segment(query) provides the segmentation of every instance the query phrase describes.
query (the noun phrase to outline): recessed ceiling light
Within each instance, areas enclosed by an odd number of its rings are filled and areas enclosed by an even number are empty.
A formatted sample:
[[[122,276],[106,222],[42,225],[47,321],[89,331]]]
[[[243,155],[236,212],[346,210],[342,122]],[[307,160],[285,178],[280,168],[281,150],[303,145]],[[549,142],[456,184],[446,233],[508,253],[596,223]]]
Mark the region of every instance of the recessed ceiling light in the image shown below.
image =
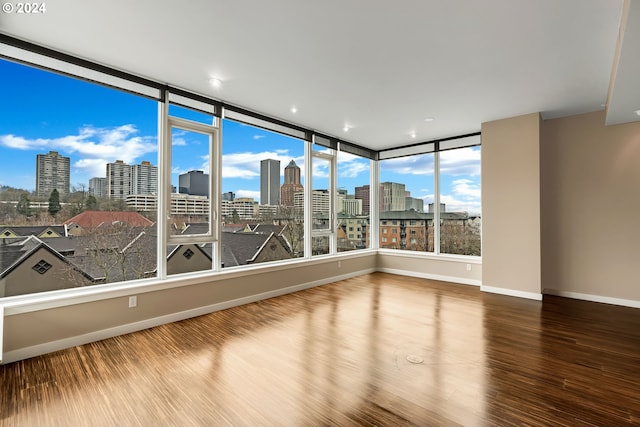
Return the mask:
[[[210,85],[215,88],[217,89],[221,88],[222,84],[222,82],[220,79],[213,77],[212,76],[209,80]]]
[[[350,126],[346,125],[343,127],[343,131],[346,132],[348,132],[350,128],[348,127]]]
[[[292,106],[290,110],[293,114],[297,113],[297,111],[298,111],[296,106]]]
[[[416,138],[416,134],[417,133],[413,132],[410,134],[411,138]]]
[[[428,117],[423,120],[426,122],[431,122],[435,120],[435,118],[433,117]]]
[[[638,116],[640,116],[640,109],[635,111],[633,112]]]

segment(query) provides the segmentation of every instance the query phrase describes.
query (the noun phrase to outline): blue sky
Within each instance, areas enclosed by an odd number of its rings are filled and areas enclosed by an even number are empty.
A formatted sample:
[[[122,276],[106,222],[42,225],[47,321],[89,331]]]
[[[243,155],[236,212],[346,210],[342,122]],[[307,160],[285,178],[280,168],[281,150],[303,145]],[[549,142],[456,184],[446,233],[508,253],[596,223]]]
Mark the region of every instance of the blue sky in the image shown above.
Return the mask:
[[[0,59],[0,152],[2,163],[0,170],[0,185],[35,190],[35,156],[53,150],[71,158],[71,184],[88,186],[89,178],[105,175],[105,164],[119,159],[133,165],[146,160],[157,166],[157,102],[120,91],[14,63]],[[259,201],[260,175],[260,160],[267,158],[281,160],[281,171],[293,159],[304,172],[304,142],[262,129],[226,120],[223,124],[223,174],[222,191],[234,191],[237,197],[252,197]],[[441,198],[447,205],[447,210],[480,211],[480,157],[479,147],[445,152],[441,153]],[[412,196],[423,198],[426,204],[433,201],[433,155],[425,155],[382,161],[381,166],[381,181],[404,182]],[[177,174],[191,170],[207,170],[208,148],[206,142],[199,134],[177,131],[173,136],[172,155],[173,182],[177,184]],[[352,194],[355,187],[369,182],[369,161],[341,152],[338,163],[338,186],[345,188]],[[193,113],[173,107],[170,114],[206,122],[211,119],[205,115]],[[320,188],[327,171],[314,167],[315,188]]]

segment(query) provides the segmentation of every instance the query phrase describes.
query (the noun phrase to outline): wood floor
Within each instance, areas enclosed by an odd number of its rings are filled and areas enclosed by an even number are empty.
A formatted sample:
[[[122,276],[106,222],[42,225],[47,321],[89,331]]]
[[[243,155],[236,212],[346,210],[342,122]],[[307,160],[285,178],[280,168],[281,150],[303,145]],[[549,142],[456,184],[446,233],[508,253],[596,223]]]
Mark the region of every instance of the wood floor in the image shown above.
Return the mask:
[[[617,426],[640,423],[640,310],[548,296],[541,302],[481,293],[477,288],[380,273],[376,273],[328,285],[15,363],[0,367],[0,426],[268,426],[380,425],[548,426]]]

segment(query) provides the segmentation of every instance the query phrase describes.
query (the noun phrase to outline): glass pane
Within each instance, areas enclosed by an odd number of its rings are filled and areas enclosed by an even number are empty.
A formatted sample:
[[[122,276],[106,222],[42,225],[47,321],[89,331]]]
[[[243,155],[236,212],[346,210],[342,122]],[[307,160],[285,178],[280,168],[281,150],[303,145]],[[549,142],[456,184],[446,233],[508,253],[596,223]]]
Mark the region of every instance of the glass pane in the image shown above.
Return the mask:
[[[191,244],[171,245],[167,246],[167,273],[170,275],[193,272],[212,270],[212,244]]]
[[[3,282],[0,288],[0,297],[132,280],[156,276],[156,205],[153,196],[157,189],[157,102],[121,91],[0,59],[0,93],[0,157],[5,160],[0,168],[0,273]],[[136,201],[136,197],[152,197],[148,204]]]
[[[477,146],[440,152],[440,253],[481,256],[481,186],[480,181],[481,147]]]
[[[329,253],[329,247],[330,241],[329,236],[312,236],[312,255],[323,255]]]
[[[380,161],[380,179],[379,194],[380,222],[379,226],[380,248],[433,252],[433,211],[434,189],[434,153],[430,153]]]
[[[192,109],[177,105],[173,104],[169,104],[169,116],[180,118],[192,121],[209,125],[213,125],[215,119],[213,115],[201,111],[197,111]]]
[[[304,141],[257,127],[227,119],[223,120],[222,184],[221,212],[222,216],[221,251],[223,268],[289,259],[303,256],[304,250]]]
[[[328,159],[316,157],[312,157],[312,165],[313,181],[311,206],[312,216],[312,230],[331,230],[330,203],[330,188],[329,179],[331,171],[331,163]]]
[[[338,227],[336,231],[337,245],[338,252],[360,249],[370,247],[368,238],[370,231],[369,227],[370,197],[370,161],[371,160],[340,151],[337,158],[338,164],[337,215],[338,219]]]
[[[203,133],[172,127],[171,132],[171,186],[170,229],[172,234],[201,235],[210,233],[209,214],[209,207],[210,203],[209,190],[210,177],[209,172],[209,158],[211,154],[211,136]]]

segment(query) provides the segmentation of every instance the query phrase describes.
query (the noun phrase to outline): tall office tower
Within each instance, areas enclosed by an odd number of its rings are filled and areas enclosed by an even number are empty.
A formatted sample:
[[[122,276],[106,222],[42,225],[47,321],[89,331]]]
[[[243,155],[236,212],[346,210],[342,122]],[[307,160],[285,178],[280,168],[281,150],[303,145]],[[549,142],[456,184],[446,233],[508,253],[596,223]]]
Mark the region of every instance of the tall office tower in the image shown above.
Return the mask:
[[[102,198],[106,197],[106,177],[94,177],[89,180],[89,194],[97,198]]]
[[[369,215],[370,211],[370,185],[362,185],[364,186],[355,187],[354,194],[355,192],[355,199],[358,199],[362,200],[362,215]]]
[[[203,196],[209,196],[209,187],[210,175],[201,170],[191,170],[184,174],[179,175],[179,187],[178,192],[184,194]]]
[[[130,194],[157,194],[158,190],[158,168],[154,166],[148,161],[142,161],[140,165],[131,165],[131,187]]]
[[[265,205],[274,205],[276,206],[280,204],[280,160],[266,159],[260,161],[260,204]]]
[[[300,169],[296,164],[294,160],[291,160],[284,170],[284,183],[280,190],[280,201],[283,206],[293,207],[295,204],[295,195],[298,193],[303,193],[304,189],[300,182]]]
[[[125,199],[127,195],[131,195],[131,167],[121,160],[116,160],[116,162],[106,164],[106,196],[111,199]]]
[[[113,199],[124,199],[129,195],[157,194],[158,188],[158,168],[147,161],[143,161],[140,165],[129,165],[118,159],[117,161],[106,165],[106,189],[105,193],[106,197]]]
[[[70,158],[59,155],[57,151],[49,151],[49,154],[38,154],[36,157],[36,191],[37,195],[48,196],[55,188],[60,194],[69,193],[70,183]]]
[[[381,189],[380,194],[380,212],[393,211],[404,211],[406,208],[405,198],[406,200],[406,193],[405,184],[390,182],[384,182],[380,184]]]

